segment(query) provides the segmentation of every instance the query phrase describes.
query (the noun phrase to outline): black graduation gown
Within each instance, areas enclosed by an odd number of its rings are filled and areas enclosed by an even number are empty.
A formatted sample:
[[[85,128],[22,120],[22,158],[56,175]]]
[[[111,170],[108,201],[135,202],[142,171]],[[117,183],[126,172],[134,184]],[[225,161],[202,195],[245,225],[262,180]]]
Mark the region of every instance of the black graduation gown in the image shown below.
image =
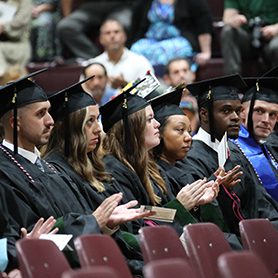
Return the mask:
[[[240,199],[240,206],[242,214],[244,218],[252,218],[263,217],[262,214],[257,214],[260,210],[259,205],[262,202],[268,203],[268,202],[257,189],[248,170],[245,165],[242,165],[236,157],[234,148],[229,143],[230,151],[230,156],[225,165],[225,169],[226,171],[231,169],[238,164],[241,165],[244,173],[241,178],[241,182],[234,187],[233,190]],[[218,160],[217,153],[211,148],[201,141],[197,140],[193,140],[192,149],[188,152],[187,160],[190,165],[187,169],[202,178],[211,175],[218,169]],[[219,194],[217,199],[222,211],[228,227],[231,232],[239,235],[239,230],[238,225],[239,219],[235,215],[232,208],[233,204],[232,200],[228,196],[221,186]],[[270,207],[264,212],[270,216],[273,214],[276,215],[276,209]],[[272,220],[276,220],[276,217]]]
[[[163,160],[159,159],[157,162],[160,166],[167,176],[169,181],[170,181],[171,185],[174,189],[176,194],[181,190],[181,188],[187,184],[190,184],[199,179],[198,175],[195,175],[193,171],[185,171],[185,168],[190,167],[186,162],[188,160],[184,159],[182,163],[177,162],[173,165],[170,164]],[[229,231],[223,218],[223,215],[218,203],[215,199],[211,203],[199,206],[199,210],[190,210],[191,214],[199,221],[204,222],[212,222],[216,224],[221,230],[225,231]],[[212,176],[209,180],[213,178]]]
[[[5,190],[12,190],[17,198],[16,201],[19,211],[14,210],[14,203],[7,203],[7,208],[11,216],[18,223],[19,227],[25,227],[29,229],[33,226],[40,217],[49,218],[47,217],[52,216],[58,220],[57,225],[61,233],[66,233],[73,234],[74,237],[84,234],[101,232],[95,219],[92,215],[92,210],[90,206],[80,193],[77,187],[68,176],[63,175],[59,173],[52,167],[42,161],[45,171],[44,173],[35,165],[20,155],[15,155],[8,149],[1,145],[0,154],[0,186]]]
[[[278,228],[278,203],[269,195],[265,189],[260,183],[252,166],[246,158],[241,152],[237,145],[232,142],[229,142],[229,147],[231,154],[231,159],[234,164],[240,165],[247,176],[245,180],[249,191],[249,195],[242,193],[243,194],[238,193],[242,201],[243,208],[244,210],[244,204],[246,203],[245,209],[248,210],[249,208],[249,218],[267,218]],[[237,190],[237,187],[234,189]],[[250,207],[253,206],[253,209]]]
[[[274,157],[277,162],[278,160],[278,132],[276,127],[276,130],[271,133],[267,139],[266,144],[267,147],[271,153]]]
[[[105,191],[99,192],[86,181],[78,174],[74,170],[67,162],[62,154],[58,152],[53,152],[47,155],[46,160],[48,162],[52,165],[61,173],[70,177],[74,182],[78,188],[81,195],[85,198],[89,205],[92,210],[95,210],[101,203],[104,199],[112,195],[121,191],[115,179],[112,178],[112,183],[104,183]],[[133,274],[141,274],[143,264],[143,260],[140,251],[135,248],[127,243],[123,236],[122,230],[129,232],[133,232],[132,224],[129,222],[121,225],[120,230],[113,234],[114,238],[120,247],[122,252],[127,258],[129,266]]]
[[[69,176],[74,181],[83,197],[86,199],[92,210],[95,210],[101,203],[104,199],[110,196],[115,193],[118,193],[119,191],[114,183],[109,184],[104,182],[105,191],[99,192],[93,187],[84,179],[78,174],[74,170],[67,162],[62,154],[58,152],[53,152],[48,154],[45,160],[55,167],[58,171],[64,174]]]
[[[107,171],[111,172],[114,177],[117,181],[124,195],[125,200],[128,201],[136,199],[140,205],[152,205],[147,192],[136,173],[129,168],[116,158],[112,155],[108,155],[103,159],[106,165]],[[161,205],[164,207],[173,208],[177,210],[175,218],[173,225],[177,232],[181,233],[184,225],[190,223],[195,223],[196,219],[176,200],[166,180],[167,189],[169,194],[164,194],[153,181],[153,187],[155,192],[161,199]],[[137,232],[140,226],[134,226],[134,232]],[[164,222],[159,224],[166,224]]]
[[[8,260],[9,260],[8,265],[6,271],[9,271],[16,267],[17,262],[16,257],[16,250],[15,245],[16,241],[20,239],[20,231],[18,226],[14,219],[10,217],[9,213],[7,209],[7,203],[13,203],[14,205],[14,209],[18,211],[19,215],[21,213],[20,212],[15,201],[15,197],[12,191],[7,192],[0,187],[0,238],[7,238],[7,242]]]

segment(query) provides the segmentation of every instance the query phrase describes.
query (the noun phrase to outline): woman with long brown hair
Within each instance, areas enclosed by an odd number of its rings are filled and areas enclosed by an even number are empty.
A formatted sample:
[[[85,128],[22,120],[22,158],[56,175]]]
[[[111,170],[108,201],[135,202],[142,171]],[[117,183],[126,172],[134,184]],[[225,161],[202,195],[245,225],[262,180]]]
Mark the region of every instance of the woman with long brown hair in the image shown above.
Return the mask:
[[[104,148],[106,155],[104,159],[106,166],[121,187],[124,197],[131,200],[135,198],[142,205],[146,205],[161,206],[176,209],[177,211],[174,222],[175,226],[180,233],[185,224],[196,222],[196,219],[191,215],[190,211],[198,202],[202,198],[205,189],[212,186],[213,182],[206,183],[206,180],[198,180],[191,186],[195,188],[190,195],[187,188],[182,188],[175,198],[166,177],[162,176],[155,162],[150,155],[150,151],[160,143],[159,127],[160,125],[154,118],[154,114],[150,103],[136,94],[132,94],[128,92],[124,92],[100,108],[102,119],[103,128],[106,133],[104,140]]]

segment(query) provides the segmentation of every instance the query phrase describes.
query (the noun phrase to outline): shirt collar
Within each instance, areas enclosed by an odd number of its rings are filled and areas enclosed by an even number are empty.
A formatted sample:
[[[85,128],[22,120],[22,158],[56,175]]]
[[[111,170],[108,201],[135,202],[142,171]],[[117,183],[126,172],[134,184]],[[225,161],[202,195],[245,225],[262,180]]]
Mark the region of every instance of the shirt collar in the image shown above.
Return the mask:
[[[40,153],[38,149],[35,146],[34,151],[35,152],[31,152],[19,147],[18,148],[18,154],[19,154],[28,160],[32,163],[34,164],[38,157],[40,157]],[[4,139],[2,143],[3,145],[4,146],[12,151],[13,151],[13,144],[8,142]]]
[[[211,135],[203,129],[200,127],[196,135],[193,136],[193,140],[199,140],[203,142],[204,143],[215,151],[218,152],[218,147],[220,143],[216,138],[214,143],[213,141],[212,143],[211,139]]]

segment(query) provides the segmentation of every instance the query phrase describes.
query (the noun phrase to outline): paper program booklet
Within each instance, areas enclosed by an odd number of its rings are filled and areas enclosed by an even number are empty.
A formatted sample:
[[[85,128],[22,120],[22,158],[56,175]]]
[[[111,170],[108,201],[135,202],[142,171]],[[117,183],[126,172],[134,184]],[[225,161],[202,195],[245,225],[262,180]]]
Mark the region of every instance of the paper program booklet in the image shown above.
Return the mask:
[[[40,237],[40,239],[44,239],[53,241],[59,249],[60,250],[62,251],[66,246],[73,236],[74,235],[68,234],[42,234]]]
[[[140,208],[141,211],[149,210],[150,211],[154,211],[155,213],[154,215],[147,217],[144,218],[146,219],[161,221],[168,222],[173,222],[176,213],[176,209],[165,208],[161,207],[153,206],[146,206],[142,205]]]

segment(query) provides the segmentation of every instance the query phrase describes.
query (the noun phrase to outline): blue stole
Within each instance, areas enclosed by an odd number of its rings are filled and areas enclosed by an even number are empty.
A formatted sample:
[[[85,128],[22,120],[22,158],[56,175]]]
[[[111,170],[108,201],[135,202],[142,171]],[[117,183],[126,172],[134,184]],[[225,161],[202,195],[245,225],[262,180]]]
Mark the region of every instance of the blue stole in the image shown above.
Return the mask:
[[[239,136],[236,140],[232,140],[236,145],[240,147],[241,150],[251,164],[257,175],[260,181],[265,188],[268,193],[278,202],[278,176],[277,161],[274,160],[274,157],[272,157],[264,144],[258,144],[253,138],[245,127],[241,125]]]
[[[1,272],[5,271],[6,268],[8,264],[7,247],[7,240],[6,238],[2,238],[1,240],[0,238],[0,270]]]

